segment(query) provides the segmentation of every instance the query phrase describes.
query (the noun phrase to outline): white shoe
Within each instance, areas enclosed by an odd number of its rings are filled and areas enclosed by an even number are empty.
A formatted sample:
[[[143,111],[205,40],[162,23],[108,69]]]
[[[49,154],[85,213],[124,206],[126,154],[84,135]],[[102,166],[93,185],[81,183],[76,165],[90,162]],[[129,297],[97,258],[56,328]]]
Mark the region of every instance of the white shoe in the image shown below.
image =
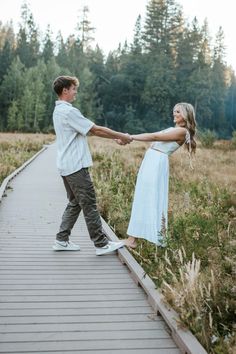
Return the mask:
[[[80,250],[80,246],[70,241],[61,241],[55,240],[53,247],[53,250],[58,251],[78,251]]]
[[[124,245],[123,241],[117,242],[108,241],[108,244],[102,247],[96,247],[96,255],[98,256],[106,254],[114,251],[118,249],[123,247]]]

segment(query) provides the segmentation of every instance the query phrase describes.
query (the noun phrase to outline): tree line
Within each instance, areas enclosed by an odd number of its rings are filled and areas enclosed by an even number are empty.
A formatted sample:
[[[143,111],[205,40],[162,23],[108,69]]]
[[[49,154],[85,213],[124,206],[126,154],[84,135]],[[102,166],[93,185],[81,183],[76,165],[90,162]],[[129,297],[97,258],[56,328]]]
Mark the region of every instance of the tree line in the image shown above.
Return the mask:
[[[42,36],[29,7],[26,3],[22,3],[21,23],[16,34],[11,23],[4,24],[0,22],[0,131],[45,132],[52,131],[52,114],[56,97],[52,90],[52,82],[58,75],[70,75],[79,77],[80,83],[77,105],[83,114],[97,123],[115,129],[132,133],[156,131],[172,124],[172,109],[175,103],[186,101],[192,103],[196,111],[198,125],[201,130],[207,129],[216,132],[219,137],[229,138],[236,127],[236,79],[234,71],[225,61],[224,30],[220,27],[213,41],[210,35],[207,20],[201,26],[195,17],[191,23],[185,21],[181,7],[176,0],[149,0],[144,20],[138,15],[131,44],[126,42],[105,56],[98,44],[94,46],[94,29],[89,19],[89,9],[86,5],[82,10],[75,32],[64,39],[61,33],[53,40],[50,25]]]

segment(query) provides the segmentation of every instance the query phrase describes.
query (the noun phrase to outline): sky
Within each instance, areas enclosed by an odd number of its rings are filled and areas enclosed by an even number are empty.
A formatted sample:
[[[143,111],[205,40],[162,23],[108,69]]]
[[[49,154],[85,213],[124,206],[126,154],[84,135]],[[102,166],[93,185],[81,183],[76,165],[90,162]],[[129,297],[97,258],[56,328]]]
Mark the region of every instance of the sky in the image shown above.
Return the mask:
[[[80,15],[80,11],[86,4],[89,8],[89,18],[92,24],[96,29],[94,34],[95,40],[106,55],[111,50],[117,49],[119,43],[124,44],[125,40],[132,42],[135,23],[139,14],[144,22],[146,10],[146,6],[149,0],[70,0],[66,1],[54,0],[28,0],[27,2],[33,14],[35,22],[44,34],[49,23],[54,37],[60,30],[65,40],[69,34],[73,34]],[[206,17],[208,21],[210,34],[213,38],[221,25],[225,35],[226,55],[226,61],[228,65],[231,65],[236,73],[236,46],[234,22],[235,20],[234,0],[226,0],[222,1],[210,0],[177,0],[177,2],[183,6],[183,12],[186,19],[191,22],[195,15],[201,25]],[[17,26],[21,19],[21,6],[24,0],[0,0],[0,20],[4,24],[12,20],[17,32]]]

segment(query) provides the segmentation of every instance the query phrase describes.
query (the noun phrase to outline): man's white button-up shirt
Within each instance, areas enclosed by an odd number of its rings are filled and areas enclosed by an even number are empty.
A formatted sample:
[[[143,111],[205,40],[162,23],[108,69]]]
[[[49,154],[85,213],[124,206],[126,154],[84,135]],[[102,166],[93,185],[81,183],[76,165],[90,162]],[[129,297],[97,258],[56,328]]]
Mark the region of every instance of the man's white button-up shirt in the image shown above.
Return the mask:
[[[87,134],[94,124],[93,122],[83,116],[79,110],[66,101],[58,100],[56,103],[53,115],[53,122],[56,135],[57,147],[57,166],[61,176],[66,176],[78,171],[83,168],[86,168],[92,166],[92,159],[87,140]]]

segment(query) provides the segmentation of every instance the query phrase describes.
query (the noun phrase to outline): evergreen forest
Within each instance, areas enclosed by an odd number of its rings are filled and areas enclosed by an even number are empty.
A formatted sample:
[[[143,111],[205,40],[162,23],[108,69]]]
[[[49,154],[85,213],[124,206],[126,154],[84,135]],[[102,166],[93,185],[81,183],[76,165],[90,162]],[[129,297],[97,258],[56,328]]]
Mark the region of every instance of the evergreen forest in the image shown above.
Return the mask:
[[[52,114],[56,97],[52,90],[52,82],[58,75],[70,75],[79,77],[80,85],[76,105],[84,115],[99,125],[104,125],[116,130],[132,133],[156,131],[172,125],[172,108],[178,102],[190,102],[195,108],[199,131],[210,130],[220,138],[229,139],[236,128],[236,82],[235,71],[225,62],[226,52],[223,30],[220,26],[214,39],[209,32],[207,18],[201,26],[195,17],[190,23],[184,18],[182,7],[174,0],[149,0],[144,18],[138,16],[135,24],[131,43],[120,43],[117,49],[111,50],[107,56],[94,40],[95,29],[89,18],[89,9],[86,5],[80,12],[74,33],[65,38],[59,32],[55,40],[49,24],[45,34],[41,32],[27,3],[22,3],[20,25],[16,34],[12,23],[0,23],[0,131],[45,132],[52,132]]]

